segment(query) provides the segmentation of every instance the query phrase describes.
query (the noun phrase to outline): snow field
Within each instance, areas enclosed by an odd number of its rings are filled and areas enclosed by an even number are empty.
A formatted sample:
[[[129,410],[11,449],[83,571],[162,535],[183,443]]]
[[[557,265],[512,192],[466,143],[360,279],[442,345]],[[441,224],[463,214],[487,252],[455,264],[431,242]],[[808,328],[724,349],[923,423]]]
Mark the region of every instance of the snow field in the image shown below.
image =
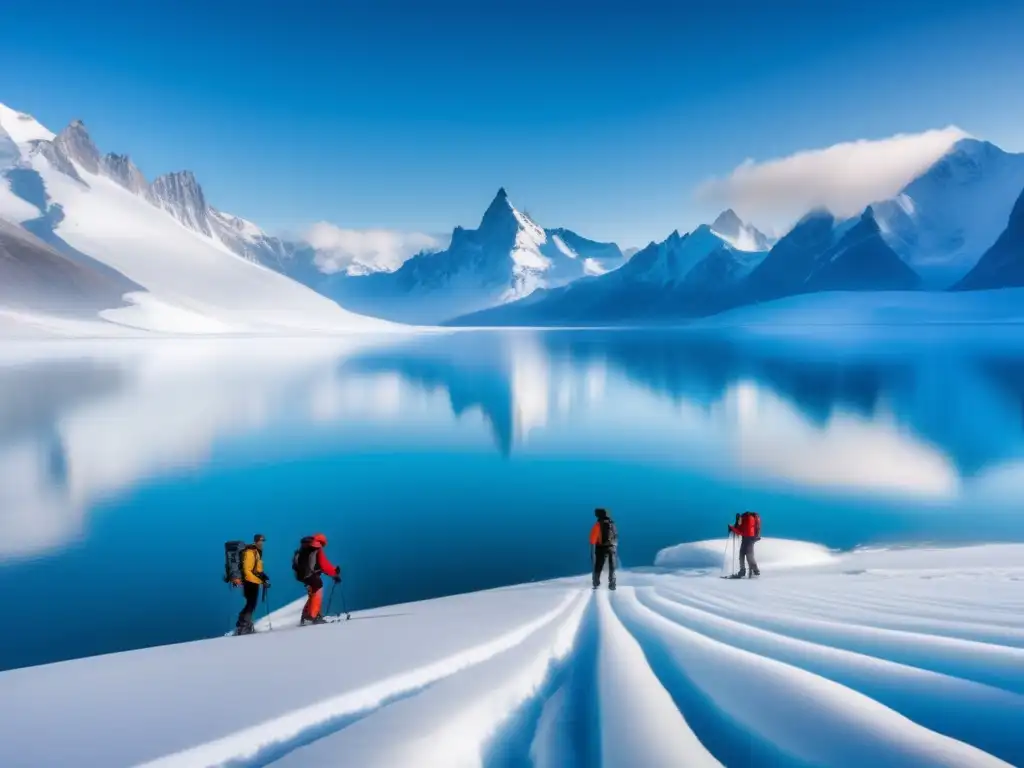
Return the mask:
[[[0,673],[0,765],[60,765],[74,761],[105,765],[192,766],[228,765],[501,766],[644,768],[729,765],[818,766],[1002,766],[1024,763],[1019,727],[1024,720],[1024,544],[953,549],[832,552],[817,565],[805,564],[809,544],[775,542],[778,563],[757,580],[721,580],[705,556],[699,567],[621,572],[618,592],[591,592],[586,576],[364,611],[324,627],[296,628],[298,603],[272,615],[275,629],[240,638],[223,638]],[[259,692],[251,701],[237,693],[251,679]],[[46,739],[54,721],[63,723],[61,740]],[[711,551],[708,544],[673,550],[691,554]]]
[[[757,544],[756,557],[759,565],[789,568],[826,564],[835,560],[835,554],[825,547],[814,543],[782,539],[765,539]],[[731,559],[734,543],[721,539],[685,543],[663,549],[656,554],[655,566],[669,568],[694,568],[720,570],[724,567],[723,554],[727,553],[724,560]],[[738,554],[739,542],[734,545]]]

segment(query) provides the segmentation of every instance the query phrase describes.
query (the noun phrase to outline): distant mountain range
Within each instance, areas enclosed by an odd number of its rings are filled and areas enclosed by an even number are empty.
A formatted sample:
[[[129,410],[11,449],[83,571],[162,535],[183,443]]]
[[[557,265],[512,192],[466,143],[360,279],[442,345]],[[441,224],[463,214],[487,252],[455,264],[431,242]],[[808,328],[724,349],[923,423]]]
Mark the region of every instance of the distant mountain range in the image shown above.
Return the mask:
[[[987,142],[964,138],[894,198],[870,205],[858,216],[842,221],[825,211],[811,211],[774,244],[730,210],[685,236],[675,232],[661,243],[652,243],[613,273],[577,281],[561,288],[539,291],[521,300],[450,320],[451,325],[589,325],[605,323],[665,323],[791,296],[828,291],[880,291],[997,289],[1024,285],[1024,179],[1024,155],[1007,153]]]
[[[584,277],[603,275],[615,270],[626,261],[617,244],[591,241],[567,229],[544,229],[512,205],[502,187],[487,208],[477,229],[454,228],[448,249],[421,254],[408,260],[395,272],[356,276],[338,276],[327,285],[325,292],[347,308],[396,321],[420,324],[437,324],[456,316],[512,302],[532,295],[539,290],[570,284]]]
[[[105,319],[173,332],[182,327],[212,332],[239,327],[371,327],[375,318],[414,324],[501,325],[665,324],[801,294],[837,291],[974,290],[1024,286],[1024,157],[975,139],[962,139],[892,199],[877,201],[851,219],[839,220],[826,211],[811,211],[776,242],[728,209],[710,223],[634,250],[592,240],[564,227],[543,228],[499,190],[475,229],[455,228],[447,248],[417,254],[392,271],[365,263],[328,275],[322,254],[309,243],[272,236],[250,221],[213,208],[191,171],[168,173],[149,182],[127,155],[100,153],[80,120],[55,135],[29,116],[0,105],[0,219],[14,226],[0,229],[2,304],[24,311],[61,304],[94,309]]]

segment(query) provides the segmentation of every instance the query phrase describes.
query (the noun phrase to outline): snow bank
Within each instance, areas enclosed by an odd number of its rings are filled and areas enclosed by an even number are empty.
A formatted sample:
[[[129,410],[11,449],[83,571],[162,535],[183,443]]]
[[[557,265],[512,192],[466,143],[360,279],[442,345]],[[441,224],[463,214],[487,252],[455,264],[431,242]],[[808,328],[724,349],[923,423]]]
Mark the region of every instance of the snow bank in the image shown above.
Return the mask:
[[[786,334],[812,336],[830,328],[858,328],[908,326],[934,325],[942,329],[952,325],[978,325],[982,327],[995,323],[1018,324],[1024,322],[1024,288],[1009,288],[1000,290],[965,292],[912,292],[890,291],[868,292],[824,292],[800,295],[742,307],[693,322],[694,327],[721,328],[741,328],[769,335],[782,332]]]
[[[656,554],[655,565],[659,567],[684,569],[721,569],[732,562],[734,545],[738,549],[739,543],[734,544],[724,537],[719,539],[685,543],[663,549]],[[760,567],[784,568],[823,565],[834,561],[837,554],[822,545],[796,540],[766,538],[758,542],[755,549],[755,557]]]
[[[274,630],[74,661],[0,673],[0,765],[129,765],[170,766],[351,764],[400,768],[531,764],[544,767],[599,764],[611,768],[678,765],[1001,766],[1024,764],[1024,745],[1017,726],[1024,714],[1024,544],[835,552],[804,542],[765,539],[765,573],[760,580],[728,581],[706,573],[657,570],[621,573],[618,592],[592,591],[583,576],[353,613],[352,620],[300,629],[294,625],[296,605],[274,615]],[[683,544],[658,556],[693,567],[715,567],[724,541]],[[239,696],[249,682],[259,694]]]

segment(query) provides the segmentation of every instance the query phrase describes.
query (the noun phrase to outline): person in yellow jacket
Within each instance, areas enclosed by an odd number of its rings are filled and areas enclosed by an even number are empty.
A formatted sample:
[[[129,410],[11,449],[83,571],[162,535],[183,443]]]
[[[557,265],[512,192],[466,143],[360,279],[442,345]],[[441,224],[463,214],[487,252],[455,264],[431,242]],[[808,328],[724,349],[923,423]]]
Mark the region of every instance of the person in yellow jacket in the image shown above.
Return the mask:
[[[256,534],[252,544],[244,548],[242,556],[242,586],[246,602],[244,607],[238,616],[236,627],[236,635],[248,634],[254,631],[252,617],[258,605],[261,587],[270,588],[270,580],[263,569],[262,555],[265,538],[262,534]]]

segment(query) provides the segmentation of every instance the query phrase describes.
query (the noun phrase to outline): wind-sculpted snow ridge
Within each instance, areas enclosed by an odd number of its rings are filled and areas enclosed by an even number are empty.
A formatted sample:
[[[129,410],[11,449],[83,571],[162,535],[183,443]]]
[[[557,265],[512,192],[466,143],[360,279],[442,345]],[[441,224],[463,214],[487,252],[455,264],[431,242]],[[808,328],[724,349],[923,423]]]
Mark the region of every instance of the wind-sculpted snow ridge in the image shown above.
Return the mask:
[[[297,628],[296,603],[276,613],[251,637],[222,638],[0,673],[0,765],[33,765],[264,766],[335,765],[427,767],[532,765],[539,768],[717,766],[1000,766],[1024,764],[1019,728],[1024,715],[1024,545],[835,552],[805,542],[761,541],[763,577],[756,580],[722,580],[716,575],[732,556],[725,540],[672,547],[659,555],[660,567],[620,573],[618,592],[592,591],[582,576],[365,611],[323,627]],[[61,739],[46,738],[54,722],[61,722]],[[240,695],[251,682],[254,696]]]

